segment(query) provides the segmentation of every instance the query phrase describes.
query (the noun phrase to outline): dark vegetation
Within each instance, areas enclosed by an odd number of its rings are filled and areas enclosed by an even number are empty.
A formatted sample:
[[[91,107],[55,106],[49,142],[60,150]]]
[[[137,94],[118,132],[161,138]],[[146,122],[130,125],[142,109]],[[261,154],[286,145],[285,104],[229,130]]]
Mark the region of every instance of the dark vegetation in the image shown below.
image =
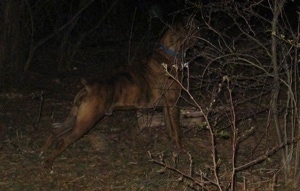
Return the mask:
[[[0,2],[0,156],[1,163],[0,190],[190,190],[299,190],[300,168],[300,150],[298,141],[300,137],[299,90],[299,61],[300,27],[299,2],[290,0],[283,0],[193,1],[120,1],[69,0],[63,1],[5,0]],[[86,76],[102,76],[128,65],[150,53],[155,49],[155,45],[166,26],[185,16],[193,17],[199,21],[200,36],[197,44],[186,52],[185,79],[182,83],[184,100],[179,107],[193,106],[202,112],[203,125],[195,127],[183,127],[183,143],[188,153],[173,156],[164,128],[137,129],[135,119],[135,112],[116,112],[112,118],[106,118],[91,132],[63,154],[56,162],[54,174],[44,169],[38,152],[53,123],[60,122],[67,116],[74,94],[81,88],[80,79]]]

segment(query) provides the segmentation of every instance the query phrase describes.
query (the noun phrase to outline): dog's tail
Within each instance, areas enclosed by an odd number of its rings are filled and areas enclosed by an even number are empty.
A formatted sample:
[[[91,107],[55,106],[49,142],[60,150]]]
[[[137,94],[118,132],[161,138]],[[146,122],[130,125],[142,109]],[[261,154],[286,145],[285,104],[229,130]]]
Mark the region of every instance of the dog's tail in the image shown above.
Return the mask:
[[[81,79],[81,82],[84,86],[85,91],[86,89],[86,93],[90,95],[90,93],[91,95],[93,91],[97,89],[97,80],[96,80],[92,78],[91,79],[85,78],[87,79]]]

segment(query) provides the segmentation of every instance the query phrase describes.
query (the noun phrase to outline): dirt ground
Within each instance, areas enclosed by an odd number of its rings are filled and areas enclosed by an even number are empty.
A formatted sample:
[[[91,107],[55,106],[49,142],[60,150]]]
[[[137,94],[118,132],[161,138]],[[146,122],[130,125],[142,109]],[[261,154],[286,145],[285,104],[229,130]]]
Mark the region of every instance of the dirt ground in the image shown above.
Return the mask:
[[[0,158],[1,164],[0,186],[1,190],[171,190],[183,187],[176,181],[177,177],[168,172],[164,173],[158,173],[161,167],[149,162],[148,151],[155,153],[166,152],[166,155],[170,155],[172,150],[172,145],[170,144],[164,128],[165,127],[141,130],[137,128],[136,120],[134,112],[118,112],[102,120],[91,132],[76,143],[55,161],[52,175],[49,169],[43,168],[43,158],[39,156],[39,150],[51,128],[53,123],[62,122],[67,115],[69,111],[74,95],[81,87],[80,83],[74,82],[57,83],[54,81],[49,81],[45,87],[32,87],[32,89],[20,90],[13,90],[1,93],[1,127],[1,142],[0,146],[1,152]],[[39,97],[43,90],[43,100]],[[39,124],[38,124],[39,115],[41,115]],[[42,111],[40,108],[42,102]]]
[[[183,180],[179,174],[164,168],[150,161],[149,152],[156,158],[162,157],[170,166],[175,165],[173,159],[172,145],[163,126],[158,128],[149,128],[141,130],[137,126],[135,112],[117,112],[99,122],[94,129],[64,152],[54,163],[53,172],[43,167],[43,157],[39,157],[39,150],[51,129],[53,123],[62,122],[68,113],[74,96],[81,87],[79,80],[72,78],[61,81],[36,79],[32,86],[18,90],[8,90],[0,93],[0,162],[0,190],[134,190],[194,190],[189,187],[190,182]],[[196,128],[182,127],[184,148],[191,154],[195,172],[209,173],[211,166],[211,150],[208,131],[202,128]],[[219,162],[227,164],[230,159],[230,149],[231,143],[230,139],[217,138],[219,149],[223,151]],[[265,169],[265,172],[255,172],[253,178],[258,184],[251,187],[259,188],[262,181],[269,182],[273,176],[265,176],[266,173],[275,171],[276,167],[272,169]],[[188,155],[183,153],[179,155],[178,169],[189,175],[190,160]],[[254,148],[258,137],[253,136],[246,145],[250,149]],[[245,150],[243,158],[249,157],[249,151]],[[243,182],[241,173],[239,182]]]

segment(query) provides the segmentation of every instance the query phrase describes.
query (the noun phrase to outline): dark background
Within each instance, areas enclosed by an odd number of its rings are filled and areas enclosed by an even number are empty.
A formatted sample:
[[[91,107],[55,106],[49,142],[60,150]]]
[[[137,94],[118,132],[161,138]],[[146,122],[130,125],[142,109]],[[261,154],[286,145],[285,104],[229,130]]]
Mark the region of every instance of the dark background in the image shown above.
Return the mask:
[[[151,52],[166,26],[183,17],[191,15],[198,11],[196,5],[207,6],[212,8],[216,5],[221,5],[225,12],[235,6],[240,6],[242,11],[244,5],[249,4],[247,0],[231,1],[225,1],[221,0],[212,2],[205,0],[198,1],[170,0],[163,1],[155,0],[129,0],[125,1],[117,0],[113,1],[105,0],[48,0],[44,1],[30,0],[26,1],[2,0],[0,4],[0,75],[1,82],[0,88],[24,87],[24,82],[28,82],[32,79],[50,77],[63,77],[74,74],[95,75],[129,64],[138,58],[146,55]],[[297,27],[297,14],[298,2],[288,1],[285,6],[285,12],[289,18],[293,27]],[[266,19],[272,20],[272,13],[268,8],[268,1],[262,1],[255,12]],[[216,9],[211,21],[225,28],[229,21]],[[247,18],[251,24],[261,27],[263,23],[255,16]],[[203,34],[203,38],[210,38],[209,34]],[[197,17],[201,20],[201,16]]]
[[[24,82],[37,77],[36,74],[51,77],[62,77],[76,73],[95,73],[95,69],[99,72],[103,70],[129,64],[140,55],[145,55],[152,51],[154,43],[163,31],[166,23],[172,23],[176,15],[187,15],[184,1],[149,1],[145,0],[137,1],[130,0],[126,1],[122,1],[118,0],[114,1],[103,0],[99,1],[90,0],[68,0],[62,1],[58,0],[40,1],[33,0],[21,1],[6,0],[0,2],[0,13],[1,17],[0,22],[0,76],[1,82],[0,87],[22,87]]]

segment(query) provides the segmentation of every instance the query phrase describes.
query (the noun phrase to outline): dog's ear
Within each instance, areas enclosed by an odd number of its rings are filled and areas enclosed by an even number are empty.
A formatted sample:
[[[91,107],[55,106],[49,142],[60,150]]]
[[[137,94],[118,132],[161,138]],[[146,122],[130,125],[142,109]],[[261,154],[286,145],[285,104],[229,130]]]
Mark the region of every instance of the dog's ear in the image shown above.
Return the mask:
[[[182,20],[182,22],[185,26],[186,25],[190,22],[191,18],[189,15],[185,15]]]

